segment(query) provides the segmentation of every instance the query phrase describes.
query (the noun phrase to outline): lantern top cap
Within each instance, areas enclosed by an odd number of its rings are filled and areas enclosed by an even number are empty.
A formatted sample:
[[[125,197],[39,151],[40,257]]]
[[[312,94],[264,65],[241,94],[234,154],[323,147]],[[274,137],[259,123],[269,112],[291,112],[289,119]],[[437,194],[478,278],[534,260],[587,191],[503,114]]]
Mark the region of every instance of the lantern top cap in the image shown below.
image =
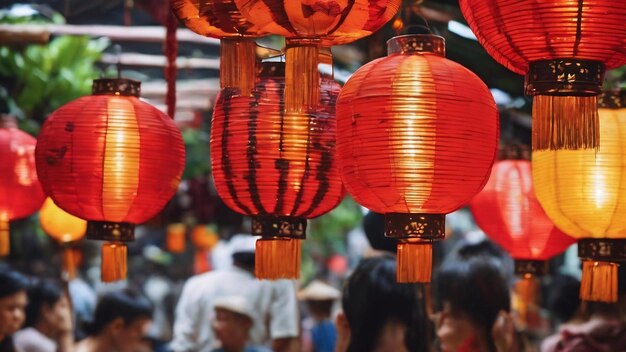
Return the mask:
[[[94,95],[106,95],[129,96],[139,97],[141,89],[141,82],[135,80],[124,78],[102,78],[93,80],[92,93]]]
[[[599,108],[615,109],[619,109],[626,108],[626,88],[621,90],[614,90],[604,91],[600,97],[599,102]]]
[[[0,128],[17,128],[17,122],[14,116],[7,114],[0,114]]]
[[[445,39],[440,36],[429,34],[407,34],[393,37],[387,41],[388,55],[398,54],[432,53],[441,56],[445,56]]]

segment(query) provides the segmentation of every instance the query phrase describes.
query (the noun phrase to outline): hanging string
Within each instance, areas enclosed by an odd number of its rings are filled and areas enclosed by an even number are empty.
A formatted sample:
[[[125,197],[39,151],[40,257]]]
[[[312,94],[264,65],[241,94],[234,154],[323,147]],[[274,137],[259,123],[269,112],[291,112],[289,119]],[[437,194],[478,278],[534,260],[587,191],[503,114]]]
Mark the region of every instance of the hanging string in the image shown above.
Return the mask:
[[[166,30],[165,55],[167,59],[167,63],[164,74],[167,81],[167,93],[166,97],[167,113],[173,120],[175,118],[176,96],[176,78],[177,72],[176,61],[178,50],[178,43],[176,37],[176,33],[178,25],[178,22],[173,13],[169,12],[167,17]]]

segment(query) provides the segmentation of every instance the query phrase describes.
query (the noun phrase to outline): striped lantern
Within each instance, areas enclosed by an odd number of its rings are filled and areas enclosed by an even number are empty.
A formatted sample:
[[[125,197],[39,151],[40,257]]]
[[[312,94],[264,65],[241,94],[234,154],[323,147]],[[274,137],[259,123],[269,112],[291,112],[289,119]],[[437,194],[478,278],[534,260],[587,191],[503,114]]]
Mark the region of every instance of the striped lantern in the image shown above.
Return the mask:
[[[445,215],[467,204],[482,188],[487,180],[496,154],[498,139],[498,112],[490,91],[478,77],[460,65],[445,58],[444,38],[432,35],[406,35],[395,37],[388,41],[389,56],[368,63],[355,72],[342,89],[337,104],[338,138],[338,158],[343,181],[348,191],[357,202],[373,211],[385,214],[385,236],[398,238],[398,282],[429,282],[431,277],[432,242],[444,238]]]
[[[201,35],[220,39],[220,82],[221,88],[240,88],[243,94],[249,94],[255,82],[257,66],[256,61],[256,45],[253,39],[268,35],[243,17],[233,0],[171,0],[170,5],[174,14],[189,29]]]
[[[481,44],[494,59],[512,71],[526,76],[526,94],[534,96],[532,136],[533,150],[581,149],[596,148],[600,145],[597,106],[597,98],[600,93],[605,70],[626,64],[626,2],[622,0],[539,0],[531,1],[506,0],[459,0],[462,13]]]
[[[139,99],[140,82],[119,78],[94,80],[93,95],[79,98],[59,108],[48,117],[39,135],[36,151],[37,172],[45,192],[62,209],[75,216],[87,220],[87,239],[108,241],[102,248],[102,280],[106,282],[119,280],[126,277],[126,247],[123,242],[134,240],[134,225],[143,223],[156,215],[176,192],[184,166],[184,147],[181,133],[170,118],[149,104]]]
[[[211,132],[211,155],[213,175],[218,193],[225,203],[232,209],[253,218],[252,233],[263,237],[257,241],[256,264],[257,277],[266,279],[295,278],[299,277],[300,253],[300,240],[305,239],[306,219],[317,217],[333,209],[343,199],[343,190],[335,159],[335,141],[336,135],[335,102],[340,86],[331,79],[322,77],[320,89],[320,99],[314,111],[307,113],[287,113],[283,108],[283,92],[285,88],[284,63],[271,62],[263,64],[259,78],[251,96],[238,96],[228,89],[221,91],[215,106]]]
[[[7,115],[0,115],[0,257],[8,255],[10,251],[10,238],[9,225],[10,221],[26,217],[37,211],[43,202],[45,197],[36,173],[34,154],[36,139],[28,134],[18,129],[15,119]]]
[[[312,1],[308,0],[234,0],[244,17],[263,31],[286,37],[286,72],[285,109],[290,112],[306,112],[317,105],[319,98],[318,47],[345,44],[369,35],[376,31],[397,14],[401,0],[384,0],[380,1],[358,0],[341,1],[331,0]]]

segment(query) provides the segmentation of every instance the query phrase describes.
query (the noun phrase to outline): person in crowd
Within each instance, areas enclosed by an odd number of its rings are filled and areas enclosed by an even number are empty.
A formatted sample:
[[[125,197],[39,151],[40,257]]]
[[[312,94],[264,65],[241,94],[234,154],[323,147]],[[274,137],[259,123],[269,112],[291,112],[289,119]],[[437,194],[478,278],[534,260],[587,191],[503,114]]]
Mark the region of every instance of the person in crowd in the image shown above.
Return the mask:
[[[345,284],[342,296],[342,304],[343,312],[338,314],[336,320],[338,336],[336,352],[428,352],[427,320],[423,306],[423,293],[417,284],[401,284],[396,282],[396,263],[395,258],[388,256],[379,256],[366,259],[360,262]]]
[[[510,292],[506,281],[500,269],[494,262],[481,255],[461,260],[450,260],[443,263],[434,279],[435,306],[436,312],[434,316],[436,332],[442,352],[512,352],[519,351],[518,340],[515,336],[512,318],[510,314]]]
[[[248,344],[251,329],[253,325],[254,315],[253,311],[245,297],[241,296],[227,296],[216,298],[214,302],[215,316],[212,327],[216,337],[220,342],[221,346],[212,352],[269,352],[267,348],[253,346]]]
[[[26,317],[25,328],[14,334],[14,345],[20,352],[64,352],[73,351],[74,343],[72,320],[72,315],[68,298],[59,286],[52,282],[41,280],[30,286],[28,290],[28,304],[26,308]]]
[[[256,237],[248,235],[236,235],[231,240],[230,246],[232,250],[233,266],[227,269],[213,271],[192,277],[186,282],[177,305],[174,326],[174,338],[170,346],[174,352],[196,351],[200,352],[211,351],[220,345],[209,323],[215,319],[214,305],[216,298],[237,295],[243,296],[252,305],[254,316],[250,336],[251,344],[262,346],[271,345],[274,352],[297,351],[298,324],[298,313],[294,282],[288,280],[266,281],[257,280],[254,276],[254,253]]]
[[[314,280],[305,288],[298,293],[298,298],[305,303],[310,317],[304,320],[303,325],[303,335],[306,335],[305,351],[318,352],[334,352],[337,338],[336,328],[331,316],[333,306],[337,300],[341,298],[341,292],[333,287],[320,280]]]
[[[147,334],[152,320],[153,308],[147,299],[131,290],[126,289],[108,293],[102,296],[97,305],[92,323],[86,329],[87,337],[77,344],[76,352],[147,352],[151,351]]]
[[[25,310],[27,303],[27,289],[29,285],[28,279],[20,273],[7,268],[0,268],[0,352],[12,352],[16,351],[13,341],[13,334],[20,329],[25,320]]]

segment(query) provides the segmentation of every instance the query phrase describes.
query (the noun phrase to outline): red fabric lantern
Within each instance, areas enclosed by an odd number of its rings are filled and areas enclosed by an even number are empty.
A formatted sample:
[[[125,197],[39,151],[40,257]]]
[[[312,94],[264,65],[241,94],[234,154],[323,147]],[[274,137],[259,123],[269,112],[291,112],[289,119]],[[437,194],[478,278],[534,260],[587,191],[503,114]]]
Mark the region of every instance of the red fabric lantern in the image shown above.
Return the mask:
[[[401,0],[366,1],[306,0],[234,0],[244,17],[263,31],[286,37],[286,71],[285,110],[290,111],[305,111],[314,107],[319,100],[318,45],[328,46],[338,44],[345,44],[369,35],[376,31],[397,14]]]
[[[243,17],[233,0],[171,0],[172,11],[189,29],[201,35],[220,39],[220,78],[221,88],[240,88],[242,93],[246,95],[250,93],[255,81],[257,68],[255,51],[256,45],[252,39],[268,35]]]
[[[122,279],[126,274],[126,248],[122,242],[133,240],[134,226],[148,220],[158,213],[177,190],[184,165],[184,146],[180,132],[170,118],[152,106],[139,99],[140,82],[124,79],[100,79],[94,81],[93,95],[80,98],[69,103],[56,110],[46,121],[39,136],[36,151],[37,170],[45,191],[59,207],[71,214],[88,221],[87,238],[108,241],[102,248],[103,254],[102,280],[107,282]]]
[[[472,213],[479,227],[495,242],[505,249],[515,260],[515,272],[523,278],[516,284],[517,301],[516,307],[522,323],[525,323],[529,305],[533,302],[536,291],[536,283],[533,277],[544,273],[546,265],[545,261],[551,257],[562,252],[575,242],[573,238],[560,231],[547,216],[536,198],[533,187],[530,160],[503,160],[495,162],[489,180],[482,191],[470,203]]]
[[[9,222],[13,220],[28,216],[37,211],[44,201],[45,197],[37,176],[35,165],[34,153],[36,142],[35,138],[18,129],[14,118],[4,115],[0,115],[0,256],[7,256],[10,251],[10,243]]]
[[[487,179],[496,154],[498,138],[498,112],[490,92],[480,79],[462,66],[444,58],[445,48],[443,38],[431,35],[406,35],[393,38],[388,42],[389,56],[370,62],[355,72],[342,89],[337,103],[338,133],[338,158],[343,181],[348,191],[357,202],[373,211],[385,214],[385,236],[399,238],[398,251],[398,281],[403,282],[429,282],[431,274],[431,242],[444,237],[445,214],[454,211],[467,203],[481,190]]]
[[[257,242],[256,263],[256,273],[258,278],[295,278],[299,276],[300,240],[305,238],[306,219],[317,217],[333,209],[343,199],[343,189],[334,156],[335,150],[336,127],[334,105],[339,89],[338,83],[322,77],[320,100],[315,110],[308,114],[286,113],[283,109],[283,92],[285,88],[284,63],[264,63],[260,77],[251,96],[235,96],[228,90],[221,91],[215,106],[211,132],[211,155],[213,175],[218,194],[231,209],[253,217],[252,233],[264,237]]]
[[[534,96],[533,113],[533,150],[598,148],[599,144],[599,133],[597,107],[597,97],[600,93],[605,69],[610,69],[626,64],[626,3],[622,0],[545,0],[529,1],[507,0],[460,0],[461,9],[468,23],[480,42],[494,59],[513,71],[526,76],[526,93]]]

